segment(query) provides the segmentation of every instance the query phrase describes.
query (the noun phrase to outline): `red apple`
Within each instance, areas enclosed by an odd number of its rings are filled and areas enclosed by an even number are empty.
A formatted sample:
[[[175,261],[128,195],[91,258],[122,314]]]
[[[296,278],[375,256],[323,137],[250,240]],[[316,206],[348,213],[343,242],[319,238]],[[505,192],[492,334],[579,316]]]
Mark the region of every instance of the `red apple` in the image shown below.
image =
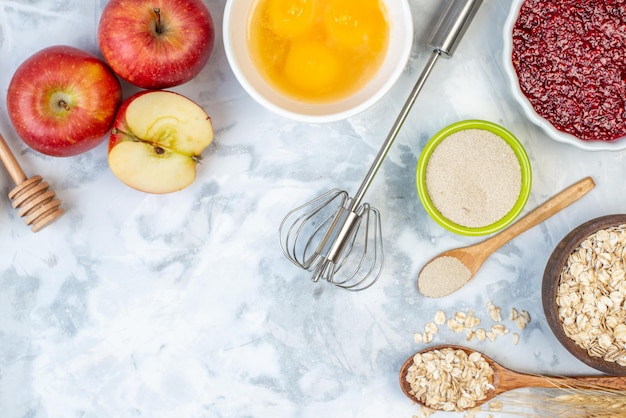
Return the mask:
[[[214,24],[208,9],[201,0],[110,0],[105,7],[100,18],[98,30],[98,42],[104,58],[114,71],[123,79],[134,85],[148,89],[161,89],[180,85],[193,79],[202,69],[210,57],[214,44]]]
[[[116,112],[122,100],[122,90],[119,80],[107,65],[91,53],[70,46],[56,45],[39,51],[27,59],[18,67],[9,84],[7,95],[7,111],[16,132],[28,146],[42,153],[53,156],[71,156],[85,152],[95,147],[103,141],[111,127]]]
[[[114,122],[109,141],[108,160],[110,168],[114,175],[128,186],[141,191],[158,194],[174,192],[185,188],[195,180],[197,163],[201,160],[201,153],[212,141],[214,136],[212,122],[202,107],[183,95],[169,91],[157,90],[145,90],[131,96],[122,103]]]

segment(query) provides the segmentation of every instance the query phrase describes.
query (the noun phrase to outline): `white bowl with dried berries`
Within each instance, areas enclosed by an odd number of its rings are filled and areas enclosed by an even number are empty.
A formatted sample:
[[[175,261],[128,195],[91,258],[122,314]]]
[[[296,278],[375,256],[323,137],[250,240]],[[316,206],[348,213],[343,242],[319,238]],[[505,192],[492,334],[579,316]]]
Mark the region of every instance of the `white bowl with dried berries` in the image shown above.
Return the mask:
[[[514,0],[504,27],[504,67],[513,95],[531,121],[542,128],[553,139],[590,151],[613,151],[626,149],[626,71],[623,66],[626,46],[626,33],[623,29],[626,7],[616,2],[613,6],[600,2],[581,2],[577,0],[564,0],[557,2],[546,0]]]

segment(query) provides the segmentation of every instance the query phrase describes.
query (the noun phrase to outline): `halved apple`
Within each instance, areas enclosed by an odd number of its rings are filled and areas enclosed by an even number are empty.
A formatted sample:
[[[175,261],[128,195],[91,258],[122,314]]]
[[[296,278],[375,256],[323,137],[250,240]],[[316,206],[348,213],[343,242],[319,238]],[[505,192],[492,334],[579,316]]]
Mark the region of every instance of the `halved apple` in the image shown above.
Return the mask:
[[[108,150],[108,164],[114,175],[129,187],[145,192],[159,194],[179,191],[190,185],[196,178],[196,164],[200,161],[203,150],[212,142],[214,135],[211,119],[202,107],[183,95],[169,91],[155,90],[138,92],[123,102],[116,116],[111,133]]]

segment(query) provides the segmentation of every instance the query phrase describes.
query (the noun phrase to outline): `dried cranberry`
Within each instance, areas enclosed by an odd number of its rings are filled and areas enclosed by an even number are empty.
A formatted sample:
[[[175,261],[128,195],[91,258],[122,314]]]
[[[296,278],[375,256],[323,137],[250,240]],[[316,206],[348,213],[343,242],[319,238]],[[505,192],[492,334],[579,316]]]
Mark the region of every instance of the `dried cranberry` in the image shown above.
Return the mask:
[[[513,43],[512,62],[517,73],[521,89],[537,113],[552,124],[557,129],[584,140],[610,141],[626,136],[626,0],[524,0],[513,29]]]

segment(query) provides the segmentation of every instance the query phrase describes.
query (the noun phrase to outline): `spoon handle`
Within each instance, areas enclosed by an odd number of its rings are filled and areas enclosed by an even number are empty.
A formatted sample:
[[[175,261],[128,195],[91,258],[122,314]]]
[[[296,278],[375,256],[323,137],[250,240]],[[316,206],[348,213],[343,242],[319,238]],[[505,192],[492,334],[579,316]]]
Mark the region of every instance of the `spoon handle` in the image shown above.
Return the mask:
[[[567,385],[567,387],[578,387],[582,385],[587,388],[592,389],[601,388],[618,390],[622,390],[626,389],[626,376],[582,376],[580,377],[575,377],[563,378],[563,383]]]
[[[572,377],[550,376],[543,376],[517,373],[507,373],[505,377],[500,382],[498,389],[498,394],[509,390],[529,387],[577,389],[603,389],[622,390],[626,389],[626,376],[584,376]]]
[[[491,250],[484,253],[489,254],[522,233],[544,221],[550,217],[578,200],[595,187],[595,183],[591,177],[587,177],[565,189],[527,214],[522,218],[504,230],[483,242],[482,245]]]
[[[499,377],[496,387],[496,393],[499,394],[514,389],[535,387],[535,388],[592,389],[605,389],[622,390],[626,389],[626,376],[610,376],[606,375],[578,376],[545,376],[533,374],[529,374],[517,372],[504,367],[492,361],[492,366],[496,370]]]

